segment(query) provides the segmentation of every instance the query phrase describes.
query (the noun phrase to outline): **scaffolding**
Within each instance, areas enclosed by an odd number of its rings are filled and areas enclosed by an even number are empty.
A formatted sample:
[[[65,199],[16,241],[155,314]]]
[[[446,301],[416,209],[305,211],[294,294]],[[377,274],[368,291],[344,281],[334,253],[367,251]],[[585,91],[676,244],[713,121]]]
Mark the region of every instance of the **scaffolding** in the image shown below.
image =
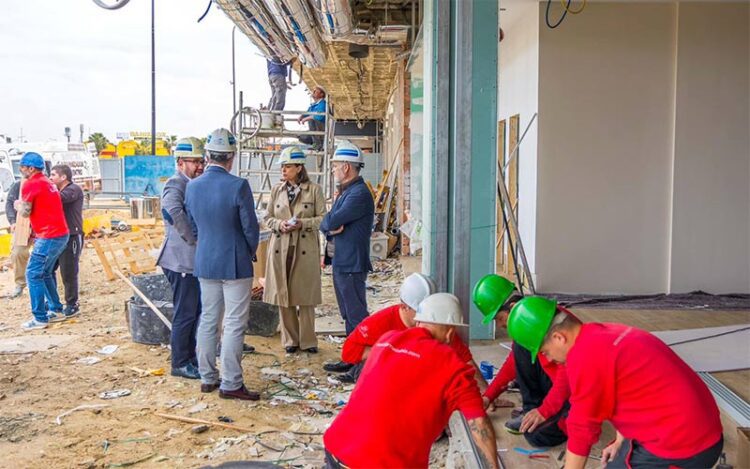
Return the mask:
[[[265,209],[273,186],[280,179],[273,176],[280,176],[280,168],[277,163],[277,159],[284,146],[299,145],[307,157],[306,166],[310,179],[323,187],[326,199],[330,200],[333,193],[333,181],[331,177],[330,162],[334,147],[334,134],[335,122],[327,100],[325,111],[321,113],[302,111],[273,111],[248,107],[243,107],[242,93],[240,93],[240,108],[233,117],[230,126],[238,141],[238,176],[248,179],[252,189],[257,209]],[[325,116],[323,130],[303,130],[287,128],[287,123],[296,123],[303,116]],[[296,139],[303,136],[318,137],[322,138],[322,146],[318,148],[311,145],[299,144]]]

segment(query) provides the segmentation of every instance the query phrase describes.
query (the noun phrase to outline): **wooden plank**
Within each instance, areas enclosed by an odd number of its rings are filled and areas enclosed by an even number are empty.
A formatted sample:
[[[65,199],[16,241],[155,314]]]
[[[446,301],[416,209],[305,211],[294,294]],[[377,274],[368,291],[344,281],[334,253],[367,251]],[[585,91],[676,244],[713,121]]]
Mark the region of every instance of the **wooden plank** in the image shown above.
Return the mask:
[[[22,216],[19,210],[18,212],[13,240],[15,246],[29,246],[29,239],[31,235],[30,217]],[[22,200],[21,195],[25,179],[21,179],[19,190],[19,196],[18,200]]]
[[[504,267],[506,263],[504,246],[505,232],[502,214],[502,202],[498,198],[496,206],[496,254],[496,273],[504,272]],[[497,156],[497,160],[500,164],[504,164],[505,160],[506,121],[501,119],[498,123]]]
[[[508,186],[508,194],[511,206],[516,207],[514,213],[517,218],[518,178],[518,159],[516,156],[509,166],[506,173],[506,183]],[[512,250],[509,242],[505,249],[505,273],[507,277],[511,278],[515,277],[516,270],[518,266],[514,264],[513,259],[517,257],[517,241],[514,234],[511,233],[510,240],[514,249]],[[510,117],[509,124],[509,134],[508,145],[511,149],[516,148],[516,154],[518,151],[517,147],[519,138],[520,116],[517,114]],[[511,159],[514,155],[508,155]]]
[[[91,241],[106,275],[107,275],[108,280],[112,281],[115,277],[114,273],[104,250],[100,243],[100,241],[96,239],[91,240]]]

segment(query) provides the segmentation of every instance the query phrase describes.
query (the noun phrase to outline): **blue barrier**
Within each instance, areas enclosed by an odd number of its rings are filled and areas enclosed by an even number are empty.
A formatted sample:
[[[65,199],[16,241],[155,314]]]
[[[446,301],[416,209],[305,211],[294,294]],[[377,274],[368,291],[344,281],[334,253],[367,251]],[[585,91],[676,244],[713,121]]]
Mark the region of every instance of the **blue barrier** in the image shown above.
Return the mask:
[[[165,182],[175,173],[176,167],[174,156],[163,156],[143,155],[141,156],[128,156],[123,158],[124,162],[124,188],[123,192],[136,196],[140,195],[153,196],[160,196]]]

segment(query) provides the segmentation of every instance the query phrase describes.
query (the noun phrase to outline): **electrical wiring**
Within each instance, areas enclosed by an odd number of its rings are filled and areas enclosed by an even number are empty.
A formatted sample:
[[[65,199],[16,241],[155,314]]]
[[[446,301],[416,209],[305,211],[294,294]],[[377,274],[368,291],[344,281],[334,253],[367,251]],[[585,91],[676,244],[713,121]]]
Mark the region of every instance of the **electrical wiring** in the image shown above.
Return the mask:
[[[569,2],[568,0],[566,5],[566,0],[560,0],[560,2],[567,12],[571,14],[578,14],[582,12],[585,8],[586,6],[587,0],[583,0],[581,6],[578,10],[574,10],[570,8],[570,0]]]
[[[554,29],[558,27],[562,23],[566,16],[569,10],[570,5],[572,0],[560,0],[564,2],[565,9],[562,14],[560,18],[554,25],[550,23],[549,17],[552,0],[547,0],[547,4],[546,8],[545,19],[546,24],[550,29]]]
[[[203,14],[197,21],[199,23],[206,17],[209,12],[212,2],[212,0],[209,0],[208,6]]]
[[[666,344],[669,346],[673,346],[696,342],[709,339],[723,336],[728,335],[739,332],[745,331],[750,329],[750,325],[749,327],[743,327],[738,329],[700,337],[669,343]]]

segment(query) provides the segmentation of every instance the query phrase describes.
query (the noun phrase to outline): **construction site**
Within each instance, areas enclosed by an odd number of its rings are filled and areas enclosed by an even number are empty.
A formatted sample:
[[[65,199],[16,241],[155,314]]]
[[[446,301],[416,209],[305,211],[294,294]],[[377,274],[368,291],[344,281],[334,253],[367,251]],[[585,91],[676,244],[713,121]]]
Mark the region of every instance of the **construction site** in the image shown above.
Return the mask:
[[[155,125],[154,4],[151,0],[152,131],[118,135],[119,142],[86,140],[81,124],[80,142],[46,143],[0,140],[0,295],[0,468],[300,467],[572,468],[750,468],[750,1],[728,0],[210,0],[203,16],[221,17],[228,32],[242,36],[268,64],[252,80],[268,90],[269,105],[259,105],[240,87],[222,102],[227,115],[204,135],[170,137]],[[45,282],[34,289],[34,257],[45,265],[45,233],[31,187],[42,178],[62,193],[68,185],[56,182],[64,165],[83,194],[75,305],[70,302],[62,257],[51,272],[64,312],[56,311]],[[233,315],[228,282],[247,279],[238,350],[228,325]],[[236,180],[253,193],[230,215],[208,202],[231,190]],[[207,279],[224,283],[217,330],[203,329],[210,306]],[[86,0],[112,18],[146,0]],[[294,80],[312,95],[310,108],[282,99]],[[188,308],[196,309],[188,349],[175,343]],[[232,222],[237,229],[221,247],[200,244]],[[227,387],[232,355],[239,356],[239,389]],[[191,247],[188,271],[173,267],[184,261],[173,243]],[[49,322],[38,323],[38,295]],[[32,259],[19,268],[18,249]],[[170,197],[181,176],[179,202]],[[170,52],[191,61],[190,50]]]

